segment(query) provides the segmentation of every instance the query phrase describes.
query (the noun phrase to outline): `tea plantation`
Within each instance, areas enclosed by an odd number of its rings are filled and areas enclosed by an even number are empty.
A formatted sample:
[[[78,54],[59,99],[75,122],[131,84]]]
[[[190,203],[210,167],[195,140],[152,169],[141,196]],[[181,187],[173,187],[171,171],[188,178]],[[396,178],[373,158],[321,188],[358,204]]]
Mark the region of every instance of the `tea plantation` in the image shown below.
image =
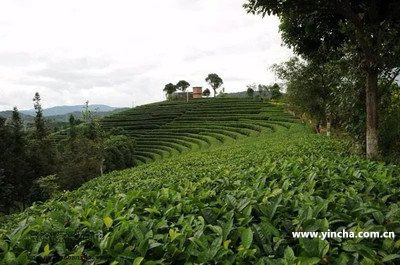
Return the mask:
[[[400,264],[400,239],[293,239],[292,231],[371,231],[400,233],[400,168],[366,160],[350,153],[347,142],[316,135],[274,105],[246,100],[213,99],[189,103],[161,103],[136,108],[105,119],[103,125],[109,129],[116,126],[124,128],[138,143],[137,161],[155,161],[122,171],[116,171],[90,181],[77,190],[64,193],[42,204],[33,206],[21,213],[4,218],[0,225],[0,264],[143,264]]]
[[[218,142],[223,143],[232,139],[236,140],[241,137],[254,135],[264,130],[275,130],[280,127],[288,127],[286,123],[297,120],[292,116],[283,112],[281,108],[258,100],[234,98],[196,99],[188,102],[181,101],[156,103],[137,107],[127,111],[105,118],[102,123],[104,129],[109,130],[120,128],[128,135],[135,139],[137,143],[135,158],[138,164],[172,156],[186,151],[208,147]]]

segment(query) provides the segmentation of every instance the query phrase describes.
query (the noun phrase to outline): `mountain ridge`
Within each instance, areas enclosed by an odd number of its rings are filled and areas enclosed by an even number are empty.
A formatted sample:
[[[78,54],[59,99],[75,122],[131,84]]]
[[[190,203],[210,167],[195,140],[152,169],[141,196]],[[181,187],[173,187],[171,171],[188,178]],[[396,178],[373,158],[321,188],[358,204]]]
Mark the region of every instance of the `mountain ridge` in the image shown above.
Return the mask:
[[[43,115],[45,116],[49,116],[64,115],[69,113],[78,112],[82,112],[85,107],[85,105],[59,105],[61,106],[56,106],[48,108],[43,109]],[[112,111],[119,108],[115,107],[112,107],[104,104],[93,104],[88,106],[90,111],[107,112]],[[35,111],[34,109],[31,109],[27,110],[21,110],[20,112],[27,115],[33,116],[35,115]]]

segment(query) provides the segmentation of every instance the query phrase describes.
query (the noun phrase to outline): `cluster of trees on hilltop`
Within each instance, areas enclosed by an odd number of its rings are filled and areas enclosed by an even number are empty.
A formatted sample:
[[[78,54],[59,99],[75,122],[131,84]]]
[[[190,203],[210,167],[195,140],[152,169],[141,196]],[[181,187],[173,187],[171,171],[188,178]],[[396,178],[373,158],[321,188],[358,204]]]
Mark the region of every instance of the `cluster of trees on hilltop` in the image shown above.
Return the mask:
[[[248,97],[253,98],[255,97],[263,99],[267,98],[268,99],[278,99],[282,97],[282,94],[280,86],[276,83],[272,85],[252,84],[251,84],[247,86],[247,90],[246,92]]]
[[[190,83],[185,80],[181,80],[176,84],[170,83],[166,84],[163,90],[166,94],[166,97],[169,98],[170,98],[173,93],[177,91],[185,92],[188,87],[190,87]]]
[[[187,81],[183,80],[180,80],[177,84],[170,83],[166,84],[163,90],[166,94],[167,99],[170,99],[172,94],[177,91],[185,92],[188,87],[190,87],[190,85]],[[213,73],[211,73],[206,77],[205,81],[209,84],[212,89],[214,93],[214,97],[216,96],[217,92],[217,90],[221,88],[223,81],[217,74]],[[208,88],[203,91],[203,96],[209,97],[208,96],[210,95],[210,91]]]
[[[276,15],[281,19],[280,29],[284,43],[302,58],[293,59],[276,68],[279,75],[287,81],[289,100],[300,111],[307,112],[318,120],[329,120],[343,127],[354,135],[363,134],[367,158],[377,158],[388,143],[399,148],[400,131],[398,127],[399,107],[399,88],[393,83],[400,70],[400,2],[395,0],[374,1],[344,0],[335,0],[331,1],[317,0],[286,1],[282,0],[248,0],[244,7],[250,13],[264,15]]]
[[[9,213],[15,210],[20,210],[36,201],[42,201],[63,190],[75,189],[91,178],[101,175],[103,171],[109,171],[134,166],[133,154],[135,145],[134,141],[128,138],[120,131],[107,134],[102,130],[98,122],[89,110],[87,101],[86,108],[83,112],[84,122],[79,125],[72,114],[69,121],[68,136],[58,141],[52,135],[47,122],[43,116],[40,94],[36,93],[33,100],[36,113],[33,128],[28,128],[24,125],[17,107],[13,109],[12,117],[8,120],[0,116],[0,212]]]

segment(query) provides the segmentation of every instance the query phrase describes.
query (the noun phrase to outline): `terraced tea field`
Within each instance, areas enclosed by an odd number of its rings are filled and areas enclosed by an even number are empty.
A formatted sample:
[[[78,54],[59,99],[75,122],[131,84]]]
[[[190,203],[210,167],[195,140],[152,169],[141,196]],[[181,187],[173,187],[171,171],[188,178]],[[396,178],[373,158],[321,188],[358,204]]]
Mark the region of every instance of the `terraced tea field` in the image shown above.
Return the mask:
[[[0,264],[222,264],[400,264],[400,240],[376,238],[326,239],[297,239],[292,237],[293,231],[371,231],[400,233],[400,169],[396,166],[370,161],[350,153],[347,142],[316,135],[274,106],[266,103],[245,101],[241,104],[231,99],[192,102],[188,104],[180,103],[163,103],[136,108],[104,121],[104,126],[125,128],[138,142],[142,152],[136,155],[147,162],[154,157],[156,161],[121,171],[116,171],[90,181],[77,190],[64,193],[42,204],[33,206],[21,213],[2,218],[0,224]],[[144,123],[143,115],[154,123]],[[136,125],[129,128],[131,120]],[[159,147],[157,141],[164,144]]]
[[[291,122],[296,121],[294,117],[282,111],[282,109],[269,103],[265,103],[260,100],[225,98],[204,99],[185,102],[181,101],[152,104],[142,106],[113,115],[102,120],[102,126],[107,130],[118,128],[124,129],[128,135],[135,139],[137,143],[137,151],[135,155],[138,164],[172,156],[190,150],[202,149],[217,143],[223,143],[230,140],[248,136],[256,135],[264,130],[275,131],[281,128],[288,128]]]

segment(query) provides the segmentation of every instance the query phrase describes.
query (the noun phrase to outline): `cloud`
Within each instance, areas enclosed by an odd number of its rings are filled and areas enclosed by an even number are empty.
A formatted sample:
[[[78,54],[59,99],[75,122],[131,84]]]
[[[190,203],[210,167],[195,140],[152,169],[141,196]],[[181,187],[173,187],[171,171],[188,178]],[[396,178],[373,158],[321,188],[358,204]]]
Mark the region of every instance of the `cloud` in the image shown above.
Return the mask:
[[[193,85],[207,86],[205,79],[208,73],[217,72],[224,80],[224,85],[227,91],[243,91],[248,83],[274,83],[274,75],[267,69],[272,64],[287,59],[291,54],[290,50],[282,46],[278,30],[279,20],[275,17],[268,17],[264,19],[246,13],[242,6],[244,0],[220,0],[216,1],[184,0],[147,1],[129,0],[62,0],[58,1],[46,0],[39,1],[29,0],[1,0],[0,5],[0,92],[1,100],[0,109],[9,109],[16,104],[20,109],[31,108],[33,95],[37,90],[41,93],[45,107],[69,104],[80,104],[86,100],[116,106],[129,106],[163,100],[164,96],[162,89],[166,83],[186,79]]]

